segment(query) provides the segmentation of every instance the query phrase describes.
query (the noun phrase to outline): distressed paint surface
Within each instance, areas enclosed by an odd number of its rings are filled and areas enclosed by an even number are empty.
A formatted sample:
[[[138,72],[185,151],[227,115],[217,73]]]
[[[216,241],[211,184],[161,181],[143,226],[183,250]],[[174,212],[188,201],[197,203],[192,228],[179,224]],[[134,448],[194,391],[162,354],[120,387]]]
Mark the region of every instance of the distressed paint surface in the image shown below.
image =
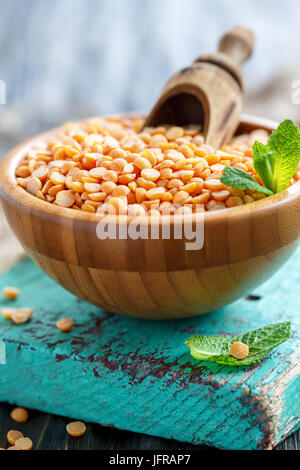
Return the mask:
[[[5,318],[0,318],[0,340],[4,340],[6,347],[6,365],[0,365],[0,401],[7,401],[31,408],[124,429],[198,444],[202,443],[228,449],[257,449],[270,448],[300,426],[300,380],[299,369],[300,355],[299,274],[300,254],[300,249],[285,267],[253,294],[260,296],[259,300],[242,300],[211,314],[186,320],[155,322],[122,317],[106,312],[79,300],[58,286],[38,269],[29,259],[25,259],[0,278],[0,285],[21,286],[21,296],[15,301],[1,300],[0,307],[13,306],[30,306],[35,308],[35,313],[27,325],[13,325]],[[290,320],[292,324],[292,339],[276,348],[261,364],[245,368],[236,368],[205,362],[198,362],[190,356],[184,342],[191,334],[236,334],[274,322]],[[62,333],[56,327],[56,321],[63,316],[70,316],[76,321],[72,332]]]

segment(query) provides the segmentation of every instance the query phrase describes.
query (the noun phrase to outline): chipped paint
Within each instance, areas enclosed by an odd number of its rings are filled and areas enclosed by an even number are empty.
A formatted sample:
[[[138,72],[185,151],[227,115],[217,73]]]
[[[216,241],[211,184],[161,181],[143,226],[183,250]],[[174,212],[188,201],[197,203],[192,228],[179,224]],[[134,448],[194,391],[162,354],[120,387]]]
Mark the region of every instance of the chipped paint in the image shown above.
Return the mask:
[[[241,300],[212,314],[181,321],[145,321],[123,317],[101,310],[75,298],[43,274],[29,260],[25,260],[1,278],[2,285],[22,285],[21,296],[9,306],[21,306],[30,299],[35,312],[30,322],[25,325],[13,325],[7,320],[0,318],[0,338],[5,341],[7,353],[7,367],[1,364],[0,385],[0,400],[74,418],[97,422],[104,425],[198,444],[202,443],[222,448],[249,449],[271,448],[285,436],[299,427],[300,412],[299,408],[300,398],[299,368],[300,320],[298,313],[298,301],[300,250],[292,260],[267,283],[250,296],[260,296],[259,301]],[[184,342],[191,334],[235,334],[273,322],[291,319],[293,338],[281,345],[257,366],[236,368],[205,362],[198,362],[190,356]],[[56,327],[56,320],[66,313],[74,319],[76,325],[69,333],[62,333]],[[8,301],[1,300],[2,307],[8,306]],[[15,383],[22,383],[23,387],[16,387]]]

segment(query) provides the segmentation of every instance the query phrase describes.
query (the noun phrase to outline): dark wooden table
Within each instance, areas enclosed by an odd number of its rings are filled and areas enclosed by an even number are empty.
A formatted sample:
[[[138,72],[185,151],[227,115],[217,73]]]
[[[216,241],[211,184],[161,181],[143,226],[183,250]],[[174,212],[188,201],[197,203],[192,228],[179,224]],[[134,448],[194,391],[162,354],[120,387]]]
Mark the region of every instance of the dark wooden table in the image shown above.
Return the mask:
[[[185,450],[194,449],[212,451],[216,452],[216,449],[205,446],[194,446],[191,444],[134,433],[101,426],[94,424],[87,424],[87,430],[84,436],[77,438],[69,437],[66,431],[66,425],[70,419],[39,412],[35,411],[30,411],[30,418],[27,423],[20,424],[13,421],[9,415],[10,411],[13,407],[7,404],[0,404],[0,447],[7,447],[6,433],[11,429],[16,429],[21,431],[33,441],[35,449],[44,450],[120,450]],[[276,450],[300,450],[300,429],[276,447]]]

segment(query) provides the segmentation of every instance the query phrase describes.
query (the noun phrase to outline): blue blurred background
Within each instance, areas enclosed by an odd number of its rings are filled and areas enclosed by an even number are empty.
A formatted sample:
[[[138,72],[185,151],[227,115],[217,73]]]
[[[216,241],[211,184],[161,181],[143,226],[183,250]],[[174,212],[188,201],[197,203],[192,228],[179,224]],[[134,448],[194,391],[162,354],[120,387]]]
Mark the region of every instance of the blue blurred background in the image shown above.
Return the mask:
[[[253,57],[244,67],[246,86],[245,111],[276,119],[288,117],[298,120],[300,105],[291,105],[292,80],[300,79],[300,51],[299,30],[300,4],[298,0],[184,0],[0,0],[0,79],[6,83],[6,104],[0,105],[0,148],[2,152],[26,136],[58,123],[91,115],[137,110],[149,110],[170,75],[203,53],[215,51],[219,37],[228,29],[237,24],[249,27],[254,31],[256,38],[256,48]]]

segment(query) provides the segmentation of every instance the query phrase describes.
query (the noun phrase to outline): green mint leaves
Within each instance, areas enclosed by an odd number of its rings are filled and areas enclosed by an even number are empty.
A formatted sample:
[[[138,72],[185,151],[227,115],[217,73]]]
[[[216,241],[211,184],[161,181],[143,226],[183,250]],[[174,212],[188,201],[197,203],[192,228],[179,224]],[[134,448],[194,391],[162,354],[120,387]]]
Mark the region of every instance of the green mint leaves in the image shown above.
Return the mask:
[[[246,333],[242,335],[229,337],[225,336],[193,336],[184,343],[190,348],[191,355],[198,360],[206,360],[220,364],[236,366],[244,366],[258,363],[274,348],[287,340],[290,336],[290,322],[271,324],[255,330]],[[249,353],[245,359],[238,360],[230,355],[230,346],[235,342],[241,342],[248,345]]]
[[[245,172],[237,168],[229,166],[226,166],[224,170],[221,178],[221,182],[227,186],[238,189],[245,190],[250,190],[265,194],[267,196],[273,195],[273,192],[257,183],[254,178]]]
[[[290,120],[284,120],[270,136],[267,145],[257,142],[253,144],[253,161],[255,170],[262,180],[264,187],[259,184],[249,175],[241,170],[229,166],[225,167],[221,178],[221,182],[226,185],[237,189],[250,190],[265,194],[267,196],[280,192],[287,187],[291,179],[296,173],[298,164],[300,160],[300,133],[298,128],[294,122]]]
[[[254,167],[264,184],[266,188],[267,188],[273,193],[275,192],[274,181],[274,170],[276,158],[274,153],[268,149],[265,145],[261,143],[256,141],[253,145],[252,149],[253,151],[253,159]]]
[[[286,188],[293,176],[295,175],[300,158],[300,133],[298,127],[290,120],[284,120],[278,127],[276,131],[271,134],[267,146],[274,155],[274,192],[276,193]]]

